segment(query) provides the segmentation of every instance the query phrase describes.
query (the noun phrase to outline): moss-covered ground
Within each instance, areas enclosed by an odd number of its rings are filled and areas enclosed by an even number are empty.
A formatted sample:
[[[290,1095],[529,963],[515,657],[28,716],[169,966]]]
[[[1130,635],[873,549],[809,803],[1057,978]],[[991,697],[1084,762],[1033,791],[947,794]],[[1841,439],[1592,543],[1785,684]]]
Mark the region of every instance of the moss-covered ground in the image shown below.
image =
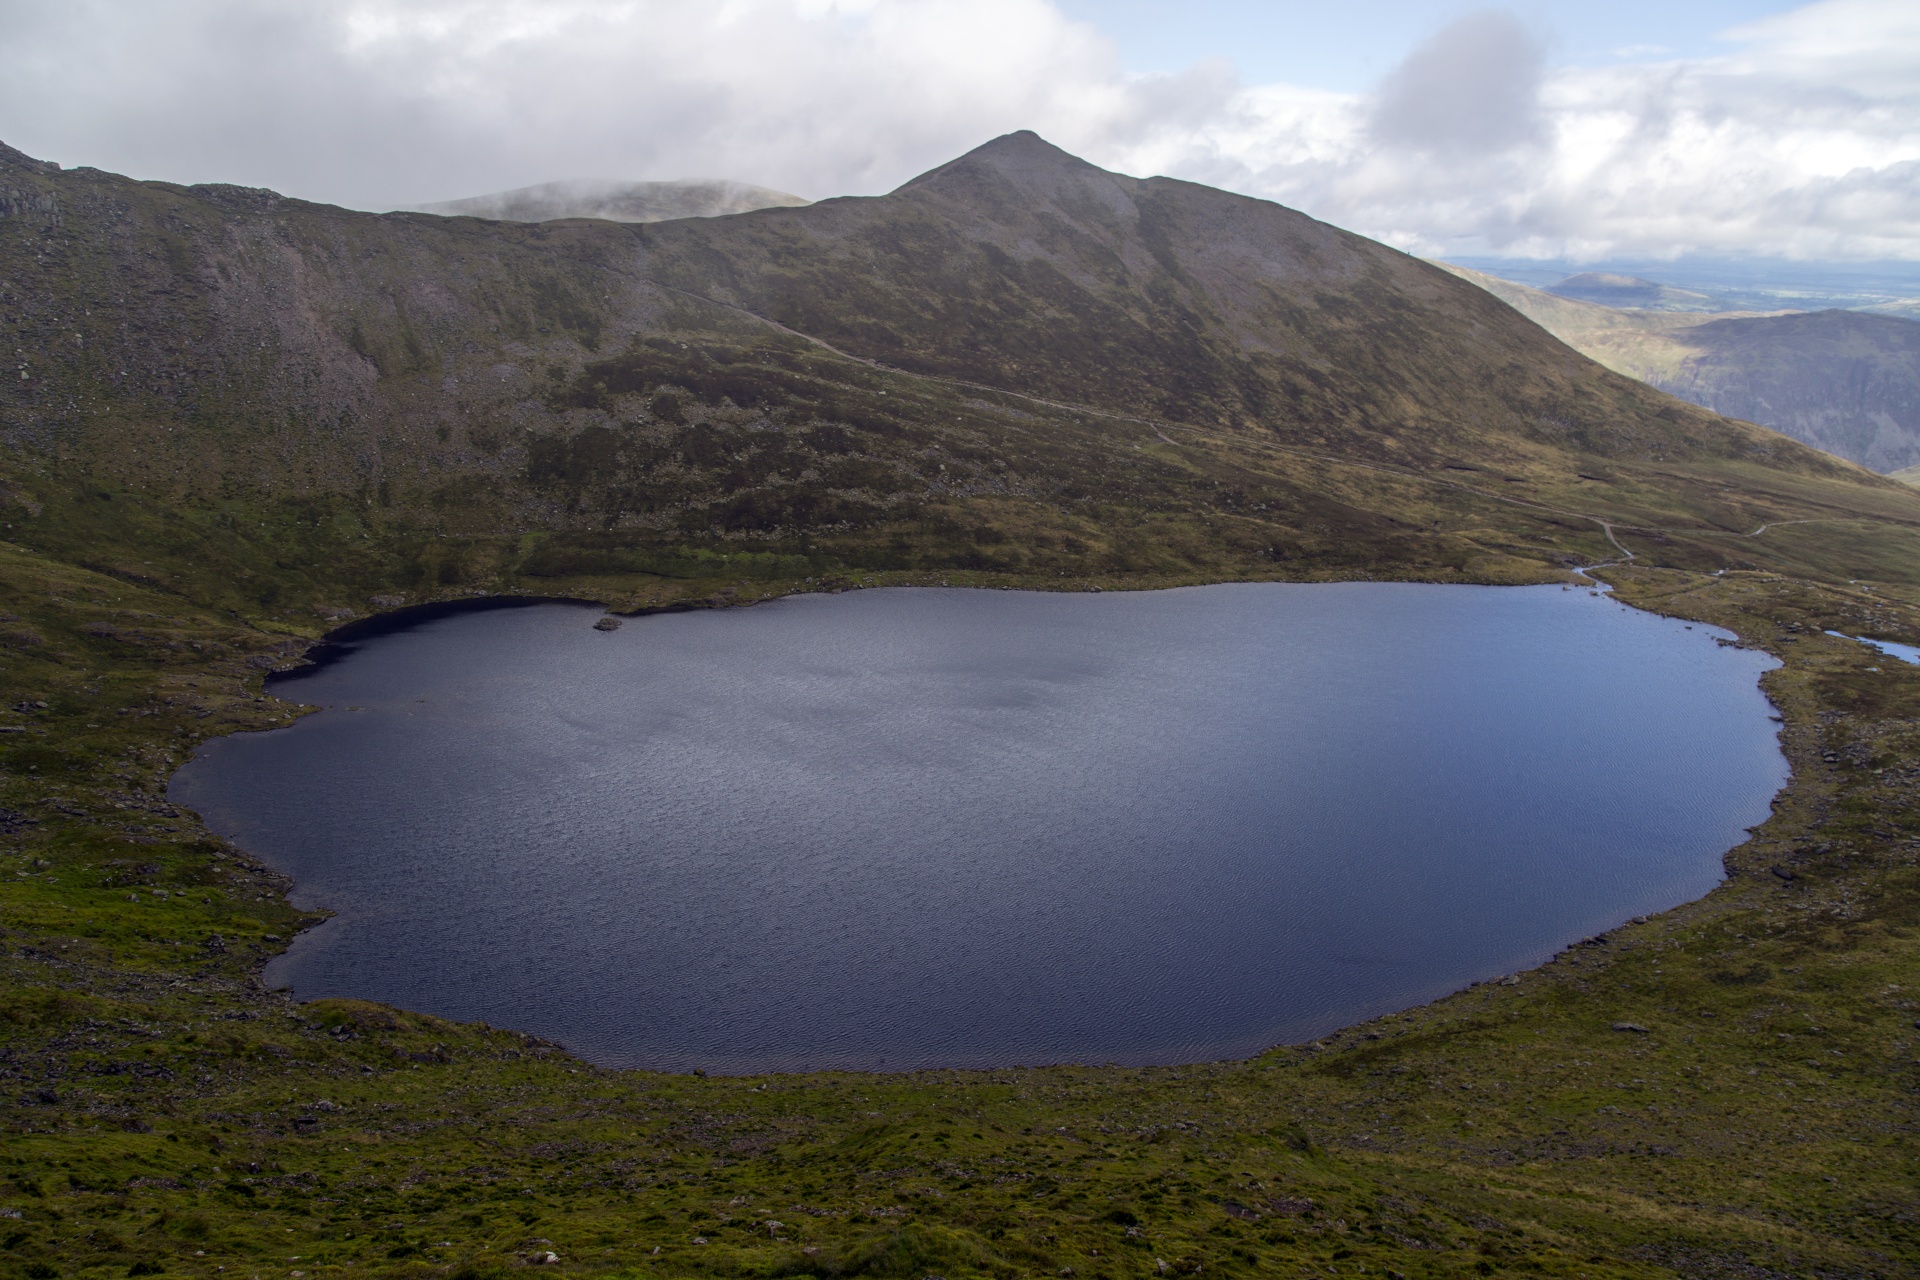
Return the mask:
[[[1920,671],[1823,631],[1920,639],[1913,590],[1746,573],[1608,569],[1625,601],[1726,627],[1785,662],[1766,678],[1795,772],[1770,821],[1727,857],[1729,880],[1705,899],[1573,947],[1545,967],[1255,1060],[1158,1069],[1075,1066],[978,1072],[706,1078],[602,1070],[523,1034],[348,1001],[293,1002],[259,982],[260,966],[308,921],[284,900],[285,882],[166,802],[166,778],[200,739],[284,722],[301,710],[262,693],[261,675],[305,647],[306,636],[5,544],[0,790],[0,1273],[24,1277],[476,1275],[528,1265],[622,1275],[1147,1276],[1159,1274],[1705,1276],[1920,1274],[1915,1127],[1920,1099]],[[755,578],[605,577],[600,595],[629,605],[752,598],[809,584],[771,575]],[[1602,823],[1614,797],[1568,793]],[[969,571],[968,581],[1033,586],[1042,580]],[[911,577],[845,570],[836,585]]]

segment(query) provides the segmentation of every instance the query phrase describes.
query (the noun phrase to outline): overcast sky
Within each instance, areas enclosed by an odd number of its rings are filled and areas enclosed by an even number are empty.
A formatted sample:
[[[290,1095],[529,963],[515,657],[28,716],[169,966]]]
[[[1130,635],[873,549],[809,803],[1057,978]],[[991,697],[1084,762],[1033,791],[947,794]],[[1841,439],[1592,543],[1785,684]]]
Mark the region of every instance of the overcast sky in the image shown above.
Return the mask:
[[[569,177],[732,177],[814,197],[881,192],[1000,133],[1026,127],[1099,164],[1138,175],[1167,173],[1270,198],[1419,253],[1581,258],[1754,254],[1818,260],[1920,258],[1920,4],[1913,0],[1825,0],[1801,6],[1757,0],[1537,0],[1495,9],[1412,0],[438,0],[0,0],[0,140],[39,157],[172,181],[230,181],[375,210]]]

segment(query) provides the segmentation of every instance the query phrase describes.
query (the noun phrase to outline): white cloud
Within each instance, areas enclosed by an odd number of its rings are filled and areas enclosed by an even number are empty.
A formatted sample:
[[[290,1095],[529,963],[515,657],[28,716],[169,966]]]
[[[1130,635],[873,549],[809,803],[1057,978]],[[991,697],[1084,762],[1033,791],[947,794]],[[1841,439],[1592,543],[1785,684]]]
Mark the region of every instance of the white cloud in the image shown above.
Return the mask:
[[[1461,119],[1460,112],[1512,102],[1535,64],[1516,20],[1482,13],[1460,21],[1414,54],[1374,97],[1310,102],[1243,95],[1244,119],[1214,133],[1210,153],[1194,162],[1220,178],[1225,156],[1239,166],[1225,181],[1420,252],[1585,257],[1757,253],[1815,259],[1920,257],[1920,10],[1904,0],[1828,0],[1727,33],[1740,46],[1724,57],[1548,72],[1537,79],[1531,104],[1509,106],[1515,130],[1505,138]],[[1453,128],[1451,149],[1381,123],[1395,109],[1433,129]],[[1415,92],[1453,96],[1453,114],[1395,96]],[[1450,74],[1491,87],[1474,94],[1447,88]],[[1319,136],[1313,159],[1303,162],[1296,137]]]
[[[1224,60],[1169,76],[1125,76],[1110,41],[1042,0],[272,0],[0,0],[0,138],[32,153],[146,176],[259,185],[377,209],[566,177],[734,177],[816,196],[881,191],[998,133],[1029,127],[1096,162],[1136,173],[1165,172],[1270,197],[1418,251],[1593,256],[1693,252],[1920,258],[1920,10],[1908,0],[1827,0],[1732,31],[1726,56],[1682,61],[1639,49],[1621,66],[1551,69],[1539,35],[1498,10],[1469,14],[1414,51],[1370,96],[1241,84]]]
[[[1510,12],[1480,9],[1455,21],[1410,55],[1383,81],[1368,112],[1368,137],[1381,148],[1470,158],[1543,142],[1540,94],[1546,47]]]
[[[1094,122],[1124,117],[1128,95],[1110,43],[1041,0],[338,0],[63,0],[0,0],[0,138],[31,153],[154,177],[241,182],[375,208],[568,176],[650,177],[735,176],[816,196],[884,189],[995,134],[1035,124],[1082,136]]]

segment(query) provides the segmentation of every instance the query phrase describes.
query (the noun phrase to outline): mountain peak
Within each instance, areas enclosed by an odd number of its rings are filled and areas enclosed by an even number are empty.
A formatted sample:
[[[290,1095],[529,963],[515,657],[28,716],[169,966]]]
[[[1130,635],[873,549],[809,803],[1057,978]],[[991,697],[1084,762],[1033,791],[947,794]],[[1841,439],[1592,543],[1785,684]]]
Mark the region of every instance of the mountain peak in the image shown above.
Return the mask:
[[[990,175],[1025,186],[1051,186],[1064,179],[1094,176],[1110,179],[1119,178],[1051,143],[1030,130],[1019,130],[993,139],[936,168],[908,181],[898,190],[905,191],[926,185],[937,185],[950,178],[976,179]]]
[[[1049,142],[1033,131],[1023,129],[999,136],[958,157],[956,162],[971,158],[1016,159],[1021,161],[1051,163],[1068,167],[1093,167],[1086,161]]]

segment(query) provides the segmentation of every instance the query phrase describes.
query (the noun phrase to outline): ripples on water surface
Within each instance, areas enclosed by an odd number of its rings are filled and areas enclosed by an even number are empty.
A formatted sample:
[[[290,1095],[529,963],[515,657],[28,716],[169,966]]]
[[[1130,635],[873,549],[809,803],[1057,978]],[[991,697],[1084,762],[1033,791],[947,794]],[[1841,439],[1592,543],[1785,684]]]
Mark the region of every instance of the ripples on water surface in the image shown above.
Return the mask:
[[[278,691],[328,708],[286,729],[211,742],[176,779],[173,796],[297,880],[296,901],[339,911],[273,967],[301,998],[344,994],[537,1032],[604,1064],[726,1071],[1199,1060],[1252,1053],[1539,962],[1568,941],[1702,894],[1720,879],[1720,854],[1763,818],[1786,772],[1756,679],[1772,660],[1578,590],[1376,584],[1238,584],[1147,593],[1067,594],[905,589],[800,597],[746,609],[645,617],[609,634],[590,629],[600,611],[554,603],[445,617],[375,639]]]

